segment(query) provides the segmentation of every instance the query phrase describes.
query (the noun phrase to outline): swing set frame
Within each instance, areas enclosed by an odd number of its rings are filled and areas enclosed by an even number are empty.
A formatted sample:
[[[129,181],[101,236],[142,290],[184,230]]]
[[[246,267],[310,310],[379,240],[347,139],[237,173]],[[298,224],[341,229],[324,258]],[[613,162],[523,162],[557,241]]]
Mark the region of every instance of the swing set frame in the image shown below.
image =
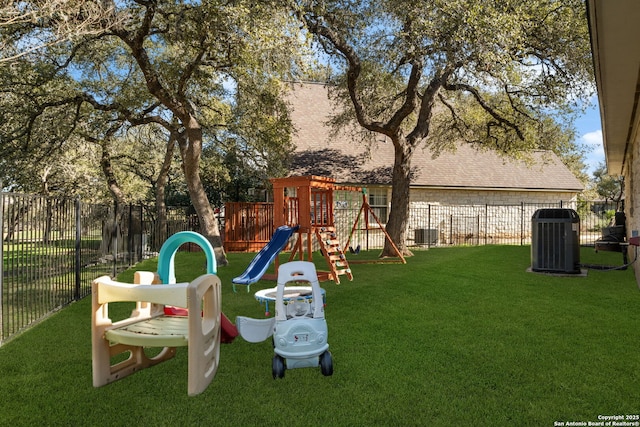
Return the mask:
[[[400,262],[406,265],[406,260],[398,248],[395,244],[377,216],[371,207],[369,203],[366,188],[362,188],[362,203],[348,239],[343,250],[344,254],[349,249],[351,240],[356,230],[366,231],[367,233],[371,230],[379,230],[383,232],[386,240],[392,247],[398,259],[397,261],[393,259],[389,258],[383,260],[371,261],[362,261],[358,262],[353,260],[349,261],[352,263]],[[358,228],[361,216],[364,216],[365,228]],[[378,227],[371,227],[369,219],[369,214],[375,221]]]

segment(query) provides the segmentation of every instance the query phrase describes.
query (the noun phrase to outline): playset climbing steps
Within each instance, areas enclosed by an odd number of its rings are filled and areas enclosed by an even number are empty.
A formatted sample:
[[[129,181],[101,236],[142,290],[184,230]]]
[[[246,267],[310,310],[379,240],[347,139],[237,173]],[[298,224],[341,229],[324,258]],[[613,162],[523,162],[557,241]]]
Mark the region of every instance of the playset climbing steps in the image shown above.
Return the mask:
[[[336,284],[340,283],[339,275],[346,275],[351,280],[353,280],[353,276],[347,260],[341,247],[340,243],[337,238],[335,227],[321,227],[315,229],[316,238],[320,246],[321,252],[325,258],[330,270],[330,274],[333,280]]]

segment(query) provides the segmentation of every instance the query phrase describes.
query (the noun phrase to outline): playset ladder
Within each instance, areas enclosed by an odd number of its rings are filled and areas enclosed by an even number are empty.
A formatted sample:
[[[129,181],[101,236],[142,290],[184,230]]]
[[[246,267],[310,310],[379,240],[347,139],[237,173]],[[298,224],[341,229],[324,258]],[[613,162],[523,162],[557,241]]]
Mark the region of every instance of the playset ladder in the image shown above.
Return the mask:
[[[336,235],[335,228],[333,227],[319,227],[315,229],[316,238],[319,243],[321,251],[327,262],[330,268],[332,277],[335,283],[339,284],[340,282],[339,275],[346,275],[351,280],[353,280],[353,276],[347,260],[344,254]]]

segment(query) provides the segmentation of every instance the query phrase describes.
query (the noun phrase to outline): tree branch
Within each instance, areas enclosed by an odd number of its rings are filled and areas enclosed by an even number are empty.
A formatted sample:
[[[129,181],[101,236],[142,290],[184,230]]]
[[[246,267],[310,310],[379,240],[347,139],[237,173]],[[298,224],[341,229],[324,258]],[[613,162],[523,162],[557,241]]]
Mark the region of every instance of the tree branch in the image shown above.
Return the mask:
[[[302,15],[301,18],[311,33],[324,38],[330,42],[332,46],[339,52],[347,62],[348,67],[347,72],[347,85],[350,97],[354,107],[357,121],[364,128],[371,131],[391,135],[381,122],[373,121],[365,113],[364,108],[357,90],[357,84],[361,71],[361,62],[356,52],[347,42],[347,41],[336,32],[327,26],[320,23],[321,18],[314,19],[306,15]]]
[[[113,27],[120,25],[130,18],[125,14],[117,14],[115,3],[108,1],[98,1],[70,2],[66,0],[45,0],[41,2],[7,2],[0,7],[0,28],[22,28],[25,36],[19,40],[25,44],[18,49],[11,50],[5,45],[0,51],[0,64],[14,61],[36,51],[82,37],[101,34]],[[47,32],[40,32],[41,37],[30,37],[34,32],[46,28]]]
[[[504,117],[495,109],[491,105],[487,103],[477,89],[468,85],[460,83],[452,84],[447,82],[444,86],[445,90],[456,91],[464,91],[470,93],[476,100],[483,110],[493,117],[497,124],[507,127],[515,131],[519,139],[524,140],[525,138],[520,128],[513,122]]]

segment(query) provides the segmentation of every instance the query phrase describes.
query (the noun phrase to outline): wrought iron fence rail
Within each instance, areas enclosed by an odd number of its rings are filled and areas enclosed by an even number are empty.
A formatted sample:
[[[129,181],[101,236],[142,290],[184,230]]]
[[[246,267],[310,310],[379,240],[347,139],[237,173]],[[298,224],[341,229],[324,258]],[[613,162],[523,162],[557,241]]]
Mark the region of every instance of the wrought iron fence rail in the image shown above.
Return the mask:
[[[568,208],[576,210],[581,217],[580,230],[580,243],[584,246],[592,246],[597,239],[601,237],[601,229],[609,224],[612,216],[612,207],[598,202],[561,202],[550,204],[484,205],[431,205],[411,208],[406,233],[406,245],[417,249],[441,246],[503,244],[526,245],[531,244],[531,219],[536,210],[543,208]],[[350,246],[373,249],[382,248],[384,244],[385,234],[370,225],[369,231],[361,226],[364,222],[361,217],[354,232],[353,227],[360,213],[359,209],[349,207],[335,210],[337,235],[343,241],[350,240]]]
[[[0,192],[0,256],[0,344],[54,311],[89,294],[91,281],[101,275],[114,275],[145,258],[155,256],[166,238],[178,231],[198,229],[192,213],[187,207],[169,208],[165,221],[159,221],[152,206],[132,205],[116,210],[114,206],[84,204],[80,200]],[[577,210],[581,217],[581,245],[592,244],[600,235],[600,229],[607,225],[609,207],[592,203],[559,203],[551,205],[495,205],[459,206],[426,205],[412,208],[407,229],[407,245],[413,248],[427,248],[436,246],[457,245],[511,244],[524,245],[531,242],[531,218],[536,209],[544,207],[569,207]],[[345,243],[351,234],[350,244],[366,249],[381,248],[384,243],[384,235],[378,230],[352,229],[360,207],[338,202],[335,211],[338,236]]]

